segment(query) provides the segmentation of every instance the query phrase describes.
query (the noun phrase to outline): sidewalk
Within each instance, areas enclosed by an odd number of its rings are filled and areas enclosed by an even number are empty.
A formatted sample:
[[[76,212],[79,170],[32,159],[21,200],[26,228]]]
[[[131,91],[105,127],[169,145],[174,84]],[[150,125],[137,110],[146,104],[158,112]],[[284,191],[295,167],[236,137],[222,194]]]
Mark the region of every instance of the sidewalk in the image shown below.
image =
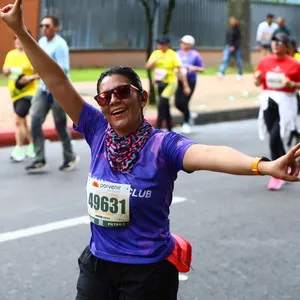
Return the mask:
[[[260,88],[255,87],[252,80],[252,74],[243,76],[245,77],[240,81],[236,81],[235,75],[228,75],[220,80],[213,76],[199,76],[197,86],[193,95],[190,105],[191,110],[198,113],[196,124],[202,124],[209,123],[253,118],[257,117],[258,107],[257,95],[260,93]],[[7,87],[0,87],[0,94],[1,98],[0,105],[0,146],[14,145],[14,118],[12,106]],[[96,93],[96,82],[73,83],[74,85],[87,102],[96,105],[93,97]],[[57,138],[51,113],[47,117],[43,127],[46,139],[56,140]],[[145,110],[145,117],[155,126],[157,112],[155,107],[148,105]],[[179,112],[174,106],[173,99],[171,100],[172,106],[171,111],[175,126],[181,123],[182,118]],[[148,80],[143,78],[142,82],[145,89],[148,90]],[[81,138],[80,135],[72,130],[72,134],[74,138]],[[70,119],[68,123],[71,128],[72,123]]]

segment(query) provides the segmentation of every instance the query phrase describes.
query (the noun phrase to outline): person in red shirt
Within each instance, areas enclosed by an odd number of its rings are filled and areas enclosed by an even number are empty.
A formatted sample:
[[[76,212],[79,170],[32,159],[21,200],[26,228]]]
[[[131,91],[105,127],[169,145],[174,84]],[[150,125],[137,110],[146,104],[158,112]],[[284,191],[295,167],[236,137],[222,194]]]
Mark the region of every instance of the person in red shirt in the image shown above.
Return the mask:
[[[270,148],[273,161],[286,153],[283,140],[288,137],[290,133],[297,130],[297,107],[296,90],[300,88],[300,64],[292,57],[288,53],[289,39],[287,35],[283,34],[277,34],[273,36],[271,46],[272,50],[272,54],[261,58],[254,74],[255,86],[262,86],[264,92],[260,95],[259,128],[259,136],[262,141],[267,130],[270,137]],[[271,177],[268,185],[268,189],[273,190],[279,190],[285,182],[283,180]]]

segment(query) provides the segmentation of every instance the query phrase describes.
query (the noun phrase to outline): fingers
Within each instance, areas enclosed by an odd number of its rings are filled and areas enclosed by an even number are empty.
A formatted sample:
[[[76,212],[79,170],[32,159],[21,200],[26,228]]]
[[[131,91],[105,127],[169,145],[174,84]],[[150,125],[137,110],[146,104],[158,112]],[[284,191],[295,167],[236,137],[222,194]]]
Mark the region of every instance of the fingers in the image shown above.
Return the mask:
[[[298,176],[287,175],[283,175],[281,179],[285,181],[294,182],[300,182],[300,178],[296,177]]]
[[[288,175],[295,176],[297,177],[299,174],[300,166],[298,162],[294,161],[294,162],[290,164],[290,170]]]
[[[1,13],[3,13],[4,14],[9,12],[13,7],[13,6],[14,5],[10,4],[5,6],[1,9]]]
[[[290,149],[288,153],[287,152],[287,157],[288,161],[292,161],[296,159],[296,158],[300,156],[300,143],[297,144],[297,145]]]
[[[16,0],[14,5],[18,6],[16,7],[21,7],[22,3],[22,0]]]

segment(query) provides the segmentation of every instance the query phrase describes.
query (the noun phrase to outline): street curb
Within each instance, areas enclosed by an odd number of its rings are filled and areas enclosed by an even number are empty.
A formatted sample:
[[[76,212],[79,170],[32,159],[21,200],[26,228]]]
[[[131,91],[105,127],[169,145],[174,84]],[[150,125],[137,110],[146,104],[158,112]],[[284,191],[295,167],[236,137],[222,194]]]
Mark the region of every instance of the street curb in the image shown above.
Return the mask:
[[[195,120],[195,125],[201,125],[211,123],[217,123],[230,121],[234,121],[257,118],[259,108],[255,107],[253,108],[247,108],[227,110],[220,110],[205,112],[199,112]],[[15,145],[15,133],[12,129],[11,131],[6,131],[0,132],[0,147],[4,147],[11,146]],[[42,128],[43,130],[45,139],[53,141],[59,140],[59,137],[56,131],[55,127]],[[72,126],[68,126],[73,139],[82,139],[83,137],[81,134],[73,129]],[[179,125],[182,121],[182,117],[176,114],[173,118],[174,125]],[[156,117],[146,118],[154,127],[156,124]]]

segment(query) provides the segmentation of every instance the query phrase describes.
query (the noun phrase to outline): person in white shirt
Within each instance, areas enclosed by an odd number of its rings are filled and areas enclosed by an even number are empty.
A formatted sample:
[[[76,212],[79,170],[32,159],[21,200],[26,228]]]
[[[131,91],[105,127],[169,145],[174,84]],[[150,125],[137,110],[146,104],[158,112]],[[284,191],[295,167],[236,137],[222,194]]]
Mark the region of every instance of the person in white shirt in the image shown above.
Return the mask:
[[[259,24],[257,31],[256,39],[258,48],[259,50],[260,48],[262,56],[265,56],[271,53],[271,49],[270,44],[271,46],[271,41],[274,31],[278,28],[278,24],[274,22],[274,15],[270,13],[266,16],[266,21],[263,22]]]

